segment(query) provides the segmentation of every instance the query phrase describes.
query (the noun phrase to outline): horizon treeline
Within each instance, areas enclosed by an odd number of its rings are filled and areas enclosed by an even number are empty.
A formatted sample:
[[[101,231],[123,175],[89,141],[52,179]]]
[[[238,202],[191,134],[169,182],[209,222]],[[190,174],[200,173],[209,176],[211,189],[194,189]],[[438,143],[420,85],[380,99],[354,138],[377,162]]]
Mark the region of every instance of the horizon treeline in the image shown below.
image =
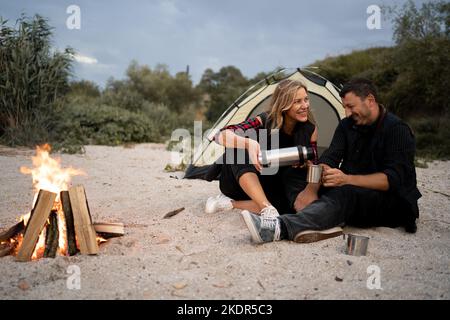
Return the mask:
[[[225,66],[217,71],[206,68],[198,84],[194,85],[188,73],[180,72],[172,75],[165,64],[156,64],[152,67],[134,60],[130,62],[123,79],[110,78],[103,89],[93,82],[85,80],[73,81],[72,64],[75,50],[67,47],[62,53],[51,48],[52,28],[42,16],[36,15],[31,18],[22,15],[13,27],[8,26],[7,21],[0,19],[0,143],[12,146],[31,146],[50,141],[57,149],[67,152],[79,152],[85,144],[115,145],[129,143],[152,142],[166,142],[175,128],[192,129],[194,120],[203,120],[203,129],[209,128],[232,103],[250,86],[272,73],[263,71],[252,78],[246,78],[236,66]],[[338,86],[354,77],[364,77],[373,80],[379,89],[381,103],[394,113],[406,120],[415,131],[418,155],[422,157],[446,159],[450,158],[450,123],[449,119],[450,83],[450,4],[442,1],[425,3],[419,8],[410,0],[401,9],[383,8],[391,18],[394,26],[394,46],[355,51],[347,54],[316,61],[311,66],[317,67],[316,72]]]

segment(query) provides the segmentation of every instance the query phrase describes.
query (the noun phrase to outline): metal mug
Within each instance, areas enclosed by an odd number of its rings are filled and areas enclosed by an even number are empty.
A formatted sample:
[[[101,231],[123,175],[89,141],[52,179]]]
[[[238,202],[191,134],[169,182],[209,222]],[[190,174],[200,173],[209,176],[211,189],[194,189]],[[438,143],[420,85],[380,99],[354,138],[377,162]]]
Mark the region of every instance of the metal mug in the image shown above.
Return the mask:
[[[368,244],[369,240],[369,237],[362,236],[350,234],[343,234],[343,237],[345,241],[345,236],[347,236],[347,240],[345,252],[346,254],[356,256],[365,256],[367,253]]]
[[[322,167],[319,165],[309,165],[307,169],[307,182],[310,183],[321,183],[322,171]]]

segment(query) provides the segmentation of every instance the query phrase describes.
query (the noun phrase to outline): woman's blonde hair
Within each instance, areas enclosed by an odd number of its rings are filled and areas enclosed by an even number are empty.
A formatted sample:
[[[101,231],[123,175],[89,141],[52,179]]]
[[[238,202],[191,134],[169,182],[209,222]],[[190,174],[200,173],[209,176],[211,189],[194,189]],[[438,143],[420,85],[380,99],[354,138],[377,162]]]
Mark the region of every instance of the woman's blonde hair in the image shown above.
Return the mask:
[[[279,83],[274,92],[272,96],[268,118],[268,120],[271,125],[271,129],[281,129],[284,123],[284,112],[290,109],[295,98],[296,93],[300,88],[304,88],[306,92],[308,92],[307,88],[305,84],[299,81],[295,80],[284,80]],[[312,113],[309,107],[308,109],[308,121],[315,125],[316,124]]]

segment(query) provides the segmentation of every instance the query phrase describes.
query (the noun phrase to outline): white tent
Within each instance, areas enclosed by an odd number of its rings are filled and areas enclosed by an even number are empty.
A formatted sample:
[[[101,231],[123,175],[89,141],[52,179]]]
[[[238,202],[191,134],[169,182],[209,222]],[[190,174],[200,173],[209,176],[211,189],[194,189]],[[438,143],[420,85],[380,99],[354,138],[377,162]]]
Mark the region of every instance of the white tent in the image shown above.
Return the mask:
[[[229,107],[222,115],[214,125],[210,134],[204,138],[193,157],[193,160],[186,170],[184,178],[189,178],[193,179],[197,178],[202,179],[210,166],[224,151],[224,147],[214,142],[213,138],[216,132],[227,125],[232,124],[236,124],[267,110],[270,108],[270,99],[278,83],[284,79],[300,80],[307,86],[310,99],[310,106],[316,121],[319,133],[318,142],[318,147],[319,155],[329,146],[335,130],[340,119],[345,117],[344,109],[341,102],[338,91],[339,89],[326,79],[311,71],[299,68],[292,73],[288,74],[286,69],[281,70],[262,80],[250,88]]]

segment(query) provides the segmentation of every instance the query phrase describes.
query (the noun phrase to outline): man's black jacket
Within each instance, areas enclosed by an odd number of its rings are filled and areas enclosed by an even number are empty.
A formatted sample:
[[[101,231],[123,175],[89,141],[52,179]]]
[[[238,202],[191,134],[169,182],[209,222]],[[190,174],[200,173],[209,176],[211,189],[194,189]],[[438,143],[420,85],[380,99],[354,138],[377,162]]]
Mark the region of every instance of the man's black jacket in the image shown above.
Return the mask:
[[[352,118],[346,118],[341,120],[335,132],[330,146],[321,156],[319,162],[334,168],[339,168],[346,174],[364,175],[381,172],[386,174],[389,182],[389,192],[398,195],[401,202],[405,205],[408,212],[413,218],[418,218],[419,214],[417,201],[421,196],[416,184],[416,173],[414,164],[415,148],[415,138],[409,126],[396,116],[380,108],[380,117],[374,124],[367,126],[357,126]]]

